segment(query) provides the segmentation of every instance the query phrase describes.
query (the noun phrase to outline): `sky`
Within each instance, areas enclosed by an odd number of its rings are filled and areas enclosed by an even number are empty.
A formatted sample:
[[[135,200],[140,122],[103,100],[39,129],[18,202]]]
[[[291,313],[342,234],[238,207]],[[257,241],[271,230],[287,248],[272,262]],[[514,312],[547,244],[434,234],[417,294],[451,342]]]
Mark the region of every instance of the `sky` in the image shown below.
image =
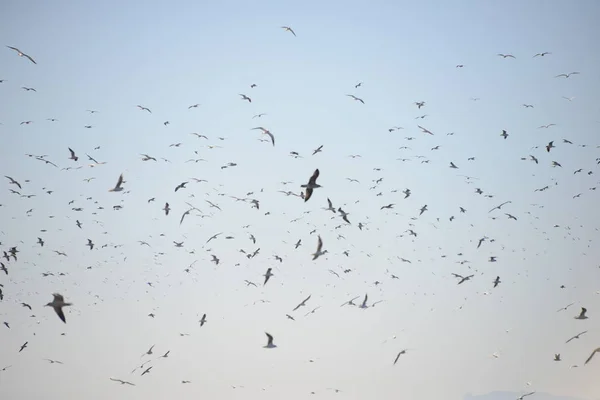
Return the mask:
[[[0,370],[0,398],[21,399],[107,398],[150,399],[202,396],[232,399],[381,398],[505,400],[536,391],[528,400],[600,400],[599,359],[583,364],[600,342],[599,184],[600,55],[595,52],[600,4],[594,1],[468,1],[142,2],[8,1],[0,5],[0,34],[3,46],[12,46],[33,57],[35,64],[6,47],[0,51],[0,251],[18,247],[17,260],[2,258],[0,320]],[[55,292],[64,295],[66,324],[47,306]],[[307,202],[298,196],[315,169],[319,170],[318,187]],[[313,260],[319,235],[327,253]],[[267,349],[265,331],[273,335],[276,348]],[[123,191],[109,193],[123,173]],[[343,304],[354,297],[359,306],[367,294],[366,308]],[[327,199],[349,215],[327,210]],[[257,127],[268,129],[276,140],[272,143]],[[574,319],[585,306],[588,319]],[[267,267],[275,274],[264,285]],[[307,305],[291,311],[310,295]],[[20,189],[3,176],[19,181]]]

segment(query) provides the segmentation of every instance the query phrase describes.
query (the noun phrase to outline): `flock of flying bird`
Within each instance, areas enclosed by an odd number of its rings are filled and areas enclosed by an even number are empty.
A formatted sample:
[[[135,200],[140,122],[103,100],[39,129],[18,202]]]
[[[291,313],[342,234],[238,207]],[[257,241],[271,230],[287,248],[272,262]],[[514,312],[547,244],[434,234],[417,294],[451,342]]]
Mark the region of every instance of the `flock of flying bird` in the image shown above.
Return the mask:
[[[331,212],[343,220],[346,228],[353,225],[361,230],[366,229],[367,222],[360,222],[355,225],[349,219],[350,214],[339,207],[335,208],[329,197],[333,193],[328,193],[318,182],[320,171],[317,167],[305,182],[305,177],[296,177],[306,183],[298,185],[298,190],[280,190],[287,196],[295,196],[305,203],[309,201],[316,202],[326,200],[327,204],[323,209]],[[3,260],[0,264],[1,270],[8,278],[12,268],[18,268],[18,246],[13,243],[6,248],[2,250]],[[36,195],[23,194],[29,181],[22,181],[16,170],[9,176],[5,176],[9,192],[20,197],[31,198]],[[45,305],[51,307],[62,322],[67,323],[63,308],[73,305],[65,300],[62,294],[54,293],[53,300]],[[19,301],[23,307],[32,310],[31,305],[14,297],[10,281],[0,284],[0,301]],[[195,215],[203,217],[207,216],[201,210],[187,201],[187,208],[180,217],[179,222],[180,227],[184,222],[186,216]],[[329,254],[324,245],[321,235],[317,234],[315,251],[311,255],[312,261],[316,261],[319,257]],[[344,302],[341,306],[355,306],[362,309],[373,307],[382,300],[368,304],[369,296],[365,294],[363,300],[358,304],[354,303],[358,296]],[[118,176],[115,185],[106,189],[110,192],[115,193],[123,192],[128,186],[123,173]],[[262,126],[258,126],[250,129],[259,131],[269,139],[259,139],[270,142],[271,147],[276,147],[276,140],[274,134],[268,129]],[[39,155],[27,154],[27,156],[52,167],[60,168],[55,162],[49,160],[47,155]],[[474,273],[467,274],[451,273],[453,277],[457,279],[457,284],[462,285],[475,277]],[[251,204],[252,208],[260,210],[260,201],[249,196],[243,198],[232,197],[236,200]],[[80,158],[75,150],[70,147],[65,150],[65,158],[74,163],[78,163]],[[21,57],[36,65],[34,58],[15,47],[7,46],[11,50]],[[267,349],[277,349],[272,333],[265,332],[266,338],[266,343],[263,347]],[[141,366],[134,369],[132,373],[141,368],[141,376],[148,375],[154,366],[145,366],[151,361],[146,361]],[[273,267],[268,267],[264,273],[263,288],[274,276]],[[89,168],[98,167],[107,163],[99,162],[93,157],[86,153]],[[582,306],[578,314],[573,317],[578,320],[588,320],[587,309]],[[506,201],[492,208],[489,213],[496,211],[503,211],[502,207],[511,204],[513,201]],[[402,355],[406,354],[408,349],[403,349],[396,353],[391,364],[395,365]],[[185,190],[189,181],[184,181],[174,186],[174,192]],[[306,306],[312,295],[308,295],[292,311],[293,313],[302,307]],[[141,154],[141,161],[146,162],[157,162],[156,158],[147,154]],[[590,363],[596,353],[600,351],[600,347],[593,350],[585,360],[584,365]],[[550,141],[543,146],[548,154],[556,147],[554,141]],[[110,377],[110,380],[125,385],[136,386],[130,381]],[[581,74],[576,72],[557,74],[556,78],[568,78]],[[241,250],[249,260],[259,253],[260,248],[252,252]],[[494,240],[486,236],[478,240],[476,249],[480,248],[485,241],[494,242]],[[416,126],[425,135],[435,136],[435,133],[420,125]],[[568,343],[586,334],[588,330],[583,330],[570,338],[565,342]],[[410,236],[417,237],[413,222],[405,232]],[[353,94],[345,95],[360,104],[366,104],[363,99]],[[413,221],[429,210],[426,203],[419,210]],[[414,104],[419,111],[427,105],[426,101],[415,101]],[[165,216],[169,216],[171,209],[169,202],[165,202],[163,209]],[[500,276],[496,276],[491,282],[495,289],[502,282]],[[246,94],[239,94],[241,100],[252,104],[252,98]],[[380,210],[393,210],[396,204],[390,203],[381,206]],[[205,200],[211,209],[221,210],[220,206],[209,200]],[[201,328],[208,322],[206,312],[198,322]],[[499,135],[505,140],[510,139],[507,130],[501,129]],[[530,155],[521,159],[539,163],[538,157]],[[86,245],[90,251],[94,250],[95,244],[91,239],[87,239]],[[141,105],[137,105],[138,110],[153,114],[151,109]],[[407,188],[402,192],[405,200],[412,195],[411,189]],[[550,56],[550,51],[534,54],[533,58]],[[518,217],[506,211],[505,215],[508,219],[516,221]],[[44,238],[38,237],[36,244],[43,248],[45,243]],[[339,277],[341,273],[347,273],[351,270],[337,271],[329,270],[334,275]],[[499,53],[498,57],[516,59],[514,55]],[[197,133],[191,133],[199,139],[207,140],[208,136]],[[218,266],[221,260],[212,253],[212,262]],[[460,169],[456,162],[452,161],[447,166],[452,169]],[[221,236],[222,232],[214,235],[208,239],[207,244]],[[322,144],[312,152],[312,156],[323,151]],[[260,286],[250,280],[243,280],[247,286]],[[294,158],[301,158],[299,152],[291,151],[290,156]],[[294,30],[287,26],[280,27],[295,36]],[[403,127],[394,126],[387,131],[392,132],[404,129]],[[184,242],[173,241],[174,246],[180,248],[184,246]],[[199,158],[194,158],[187,161],[196,163],[207,160]],[[553,361],[561,362],[561,354],[556,353]],[[17,350],[22,353],[27,347],[27,341]],[[552,167],[563,167],[558,161],[552,161]],[[376,189],[383,178],[374,181],[375,185],[370,189]],[[66,252],[54,250],[57,255],[67,257]],[[61,361],[46,359],[49,363],[61,365]],[[538,127],[542,129],[548,129],[556,124],[549,124]],[[36,92],[35,88],[23,86],[23,90]],[[489,256],[489,262],[497,262],[497,256]],[[192,104],[187,109],[197,109],[201,104]],[[260,118],[268,114],[263,113],[254,115],[253,119]],[[468,212],[462,205],[458,211],[462,214]],[[220,168],[229,168],[235,166],[235,163],[230,163]],[[564,311],[575,303],[571,303],[557,311]],[[285,315],[289,319],[295,321],[295,317],[291,313]],[[75,225],[81,230],[82,224],[78,218]],[[294,246],[295,250],[303,243],[299,239]],[[522,395],[518,399],[522,399],[536,392],[531,392]],[[151,247],[147,241],[140,241],[140,245]],[[20,125],[30,125],[34,121],[23,121]],[[476,188],[475,193],[480,195],[484,193],[480,188]],[[360,82],[353,87],[358,90],[364,83]],[[573,144],[569,139],[563,139],[563,144]],[[143,356],[152,354],[153,345]],[[256,238],[250,233],[251,242],[256,243]],[[522,104],[526,108],[534,108],[532,104]],[[73,211],[83,211],[82,207],[74,207]],[[97,110],[86,110],[91,114],[97,114]],[[346,178],[350,183],[359,181],[351,178]],[[47,194],[51,194],[53,190],[43,188]],[[550,187],[546,186],[535,191],[544,191]],[[282,262],[281,256],[274,256],[277,261]],[[391,274],[391,279],[399,279],[397,275]],[[179,147],[182,143],[174,143],[172,147]],[[467,183],[472,183],[472,177],[467,177]],[[5,321],[4,325],[10,330],[9,322]],[[250,89],[256,88],[257,84],[250,84]],[[205,180],[193,178],[197,182],[206,182]],[[305,314],[314,313],[320,306]],[[114,211],[120,209],[121,205],[113,207]],[[168,351],[160,358],[168,358]],[[164,126],[170,125],[169,121],[163,121]],[[411,263],[408,259],[402,258],[401,261]],[[184,271],[189,273],[193,264]],[[318,192],[323,192],[323,196],[318,195],[313,199]],[[7,370],[10,365],[0,370],[0,372]],[[463,68],[465,65],[459,64],[456,68]],[[422,120],[426,115],[415,117]],[[146,202],[151,203],[156,199],[152,198]],[[453,222],[454,216],[450,216],[449,221]],[[53,118],[48,118],[52,122],[58,122]],[[191,381],[183,380],[182,383],[191,383]],[[431,150],[436,150],[441,146],[436,146]],[[416,138],[406,137],[408,141]],[[89,178],[85,180],[89,182],[94,178]],[[348,256],[348,251],[341,253]],[[151,312],[148,317],[155,317]],[[574,173],[582,172],[581,168]],[[360,155],[352,155],[353,159]],[[587,175],[591,175],[593,171],[589,171]],[[600,164],[600,158],[595,160]],[[32,209],[26,215],[30,216]],[[2,242],[0,249],[5,246]],[[207,146],[211,148],[221,146]],[[70,170],[72,167],[62,169]],[[341,390],[334,389],[337,393]],[[90,124],[85,128],[91,128]],[[313,229],[312,234],[317,231]],[[149,281],[148,285],[153,286]]]

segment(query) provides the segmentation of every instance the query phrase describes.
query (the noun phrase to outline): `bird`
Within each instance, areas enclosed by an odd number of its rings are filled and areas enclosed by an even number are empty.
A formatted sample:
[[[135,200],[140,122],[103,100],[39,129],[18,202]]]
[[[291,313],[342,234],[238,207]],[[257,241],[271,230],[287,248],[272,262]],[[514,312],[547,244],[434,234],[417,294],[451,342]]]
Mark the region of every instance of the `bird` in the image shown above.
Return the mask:
[[[66,323],[66,319],[62,309],[65,306],[70,306],[73,304],[64,302],[64,300],[63,296],[57,293],[56,293],[52,295],[54,297],[53,301],[46,304],[46,306],[48,306],[52,307],[58,316],[63,322],[64,323]]]
[[[323,244],[320,234],[318,237],[318,242],[316,252],[312,254],[313,258],[312,259],[313,261],[317,259],[320,256],[328,252],[326,251],[328,250],[322,251]]]
[[[21,57],[25,57],[30,60],[33,64],[37,64],[35,60],[33,58],[19,50],[18,48],[10,46],[5,46],[17,52],[17,54]]]
[[[183,182],[181,183],[177,186],[176,187],[174,191],[176,192],[180,189],[186,188],[185,185],[189,182]]]
[[[291,27],[285,26],[280,27],[286,31],[291,32],[295,37],[296,35],[294,31]]]
[[[402,350],[401,350],[397,355],[394,361],[393,365],[395,365],[399,359],[401,355],[406,354],[406,349]]]
[[[550,152],[551,149],[556,147],[553,145],[553,141],[550,141],[546,147],[547,152]]]
[[[91,239],[87,239],[88,243],[85,245],[87,246],[91,249],[89,250],[93,250],[94,244]]]
[[[123,385],[125,384],[128,385],[134,386],[136,385],[130,382],[118,379],[112,378],[108,378],[112,381],[118,382]]]
[[[592,352],[588,358],[585,362],[584,365],[588,364],[592,359],[597,352],[600,352],[600,347],[599,347],[592,351]]]
[[[581,310],[580,314],[573,318],[581,320],[588,319],[587,314],[586,316],[587,310],[585,307],[581,307]]]
[[[350,94],[345,95],[349,97],[350,97],[356,101],[358,101],[362,103],[362,104],[366,104],[365,103],[362,99]]]
[[[301,185],[302,188],[305,188],[305,192],[304,201],[307,202],[312,196],[313,191],[315,188],[319,188],[322,186],[318,184],[317,185],[316,181],[320,174],[319,169],[316,169],[310,178],[307,184]]]
[[[152,113],[150,109],[146,107],[140,106],[142,105],[137,105],[137,106],[140,110],[144,110],[150,113]]]
[[[539,57],[537,56],[541,56],[544,57],[542,56],[553,54],[549,52],[541,52],[543,53],[538,53],[533,56],[532,58]]]
[[[567,344],[573,340],[575,339],[579,339],[581,335],[585,334],[586,332],[587,334],[587,330],[582,332],[581,332],[576,335],[575,335],[567,340],[565,343],[566,344]]]
[[[458,281],[458,286],[466,281],[470,280],[475,275],[464,276],[454,273],[452,273],[453,276],[460,279],[459,283]]]
[[[164,206],[163,211],[165,211],[165,215],[168,216],[170,211],[169,203],[167,201]]]
[[[566,73],[560,74],[554,77],[563,77],[568,78],[572,75],[576,75],[581,73],[579,72],[573,72],[569,73]]]
[[[502,132],[500,136],[501,136],[505,139],[507,139],[508,135],[509,136],[506,130],[502,130]]]
[[[525,397],[535,394],[535,392],[529,392],[531,393],[527,393],[523,395],[521,395],[521,396],[516,399],[518,400],[523,400]]]
[[[271,276],[274,276],[271,271],[272,271],[272,268],[269,267],[264,275],[263,275],[265,278],[263,285],[264,287],[269,280]]]
[[[270,334],[266,332],[265,333],[268,339],[267,345],[265,346],[262,347],[264,348],[273,348],[277,347],[273,342],[273,336]]]
[[[264,134],[268,135],[271,139],[273,147],[274,145],[275,147],[275,139],[273,135],[269,130],[262,127],[255,127],[257,128],[252,128],[252,130],[261,130],[263,133]]]
[[[110,189],[109,192],[119,192],[123,190],[122,186],[121,186],[123,183],[123,174],[121,173],[117,182],[114,188]]]
[[[201,327],[207,322],[206,317],[206,313],[204,313],[200,321],[199,322]]]
[[[311,298],[311,295],[310,295],[305,299],[292,310],[293,311],[295,311],[299,308],[306,305],[305,303]]]
[[[78,157],[76,156],[74,151],[70,148],[68,148],[68,149],[70,153],[70,158],[68,159],[72,159],[74,161],[78,161]]]
[[[493,282],[494,286],[492,287],[496,288],[497,287],[500,282],[501,284],[500,278],[498,275],[495,280]]]
[[[511,54],[504,54],[500,53],[496,55],[503,57],[504,58],[511,58],[515,59],[516,57]]]
[[[251,103],[252,102],[251,98],[250,98],[247,96],[243,94],[239,94],[242,98],[242,100],[246,100]]]

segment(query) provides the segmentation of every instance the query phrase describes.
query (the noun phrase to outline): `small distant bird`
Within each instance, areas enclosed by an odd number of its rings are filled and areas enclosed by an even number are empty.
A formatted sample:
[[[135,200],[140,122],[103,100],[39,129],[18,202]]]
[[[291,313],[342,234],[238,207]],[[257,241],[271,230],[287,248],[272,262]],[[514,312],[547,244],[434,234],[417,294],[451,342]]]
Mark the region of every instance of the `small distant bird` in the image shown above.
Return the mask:
[[[503,57],[504,58],[511,58],[515,59],[516,57],[511,54],[504,54],[500,53],[496,55]]]
[[[199,322],[201,327],[207,322],[206,317],[206,313],[204,313],[200,321]]]
[[[535,54],[532,58],[539,57],[537,56],[541,56],[544,57],[542,56],[553,54],[549,52],[542,52],[544,53],[539,53]]]
[[[506,130],[502,130],[502,132],[500,136],[501,136],[505,139],[507,139],[508,135],[509,136]]]
[[[571,341],[575,339],[579,339],[581,335],[585,334],[586,332],[587,334],[587,330],[582,332],[581,332],[578,334],[568,339],[565,343],[566,344],[567,344]]]
[[[32,63],[37,64],[33,59],[33,58],[26,54],[21,51],[17,48],[9,46],[5,46],[17,52],[20,57],[25,57],[31,61]]]
[[[170,209],[169,204],[170,203],[166,202],[164,207],[163,210],[164,212],[165,210],[165,215],[168,216],[169,214]]]
[[[407,349],[403,349],[405,350],[400,351],[397,355],[394,361],[393,365],[395,365],[399,359],[401,355],[406,354]]]
[[[356,101],[358,101],[362,103],[362,104],[366,104],[365,103],[362,99],[350,94],[346,95],[346,96],[350,97]]]
[[[270,334],[265,332],[266,335],[268,339],[267,345],[265,346],[262,347],[264,348],[273,348],[277,347],[273,342],[273,336]]]
[[[553,145],[553,141],[550,141],[546,147],[547,152],[550,152],[551,149],[556,147]]]
[[[454,169],[458,169],[458,167],[452,162],[450,162],[450,166],[449,167]]]
[[[118,382],[123,385],[126,384],[128,385],[135,386],[135,384],[125,381],[119,379],[109,378],[112,381]]]
[[[123,183],[123,174],[120,174],[119,178],[114,188],[110,189],[109,192],[119,192],[123,190],[122,186],[121,186]]]
[[[150,109],[146,107],[140,106],[142,105],[137,105],[137,106],[140,110],[144,110],[150,113],[152,113]]]
[[[313,191],[315,188],[319,188],[322,186],[318,184],[317,185],[316,181],[320,174],[319,169],[316,169],[313,174],[310,178],[307,184],[301,185],[301,187],[305,188],[305,192],[304,201],[307,202],[312,196]]]
[[[492,287],[496,288],[497,287],[500,282],[501,284],[500,278],[501,277],[497,276],[493,283],[495,285]]]
[[[296,35],[294,31],[291,27],[285,26],[280,27],[286,31],[291,32],[295,37]]]
[[[250,102],[250,103],[252,102],[251,98],[250,98],[244,94],[239,94],[242,98],[242,100],[246,100]]]
[[[319,234],[318,238],[318,242],[316,252],[312,254],[313,258],[312,260],[314,261],[315,260],[320,256],[326,253],[327,251],[328,250],[322,251],[323,243],[321,238]]]
[[[68,149],[70,153],[70,158],[68,159],[71,159],[75,161],[78,161],[78,157],[76,156],[74,151],[70,148],[68,148]]]
[[[554,355],[554,361],[561,361],[561,358],[560,353],[558,353]]]
[[[62,309],[65,306],[70,306],[73,304],[64,302],[64,299],[62,295],[56,293],[52,295],[54,298],[52,302],[46,304],[46,306],[51,306],[54,310],[60,319],[65,323],[66,323],[66,319]]]
[[[182,183],[177,186],[176,185],[175,192],[176,192],[180,189],[186,188],[185,185],[189,182],[182,182]]]
[[[576,75],[581,73],[578,72],[570,72],[572,73],[564,74],[566,73],[560,74],[554,77],[563,77],[568,78],[572,75]]]
[[[90,250],[93,250],[94,244],[91,239],[87,239],[88,243],[87,242],[86,246],[89,246]]]
[[[292,310],[292,311],[296,311],[299,308],[306,305],[306,303],[311,297],[311,295],[310,295],[305,299]]]
[[[273,276],[275,275],[271,273],[272,269],[273,268],[268,268],[265,274],[263,275],[265,278],[263,285],[264,287],[268,281],[272,275]]]

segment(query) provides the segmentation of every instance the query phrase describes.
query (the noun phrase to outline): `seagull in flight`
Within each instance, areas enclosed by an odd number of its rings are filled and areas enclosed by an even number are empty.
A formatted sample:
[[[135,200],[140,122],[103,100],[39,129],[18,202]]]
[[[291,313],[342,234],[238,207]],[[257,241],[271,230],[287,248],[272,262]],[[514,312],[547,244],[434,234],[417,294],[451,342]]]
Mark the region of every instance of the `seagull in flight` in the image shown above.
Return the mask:
[[[537,56],[541,56],[544,57],[542,56],[553,54],[550,52],[542,52],[544,53],[539,53],[535,54],[532,58],[539,57]]]
[[[273,147],[274,145],[275,147],[275,139],[273,134],[268,130],[262,127],[255,127],[257,128],[252,128],[252,130],[261,130],[263,133],[264,134],[268,135],[271,139]]]
[[[144,110],[150,113],[152,113],[150,109],[146,107],[140,106],[142,105],[137,105],[137,106],[140,110]]]
[[[326,251],[328,250],[322,251],[323,243],[321,238],[319,234],[318,239],[317,249],[316,252],[312,254],[313,258],[312,260],[314,261],[315,260],[320,256],[328,252]]]
[[[21,57],[25,57],[31,61],[32,63],[37,64],[34,60],[33,58],[26,54],[21,51],[17,48],[9,46],[5,46],[17,52],[17,54]]]
[[[123,385],[125,384],[128,385],[134,386],[136,385],[127,381],[125,381],[118,379],[112,378],[108,378],[112,381],[118,382]]]
[[[572,73],[564,74],[566,73],[560,74],[554,77],[563,77],[568,78],[572,75],[576,75],[581,73],[578,72],[570,72]]]
[[[585,307],[581,307],[581,311],[579,315],[573,318],[581,320],[588,319],[587,315],[586,317],[587,309]]]
[[[121,186],[123,183],[123,174],[120,174],[119,178],[114,188],[110,189],[109,192],[119,192],[123,190],[122,186]]]
[[[585,362],[584,365],[588,364],[592,359],[597,352],[600,352],[600,347],[599,347],[592,351],[592,352],[588,358]]]
[[[349,97],[350,97],[356,101],[358,101],[362,103],[362,104],[366,104],[365,103],[362,99],[350,94],[345,95]]]
[[[286,31],[291,32],[295,37],[296,35],[294,31],[291,27],[285,26],[280,27]]]
[[[66,323],[66,319],[63,312],[62,307],[66,306],[70,306],[73,304],[71,303],[65,303],[62,295],[56,293],[52,295],[54,297],[53,301],[46,304],[46,306],[51,306],[54,310],[60,319],[65,323]]]
[[[262,347],[264,348],[274,348],[278,347],[273,343],[273,336],[270,334],[266,332],[265,333],[268,339],[267,345],[265,346]]]
[[[242,98],[242,100],[246,100],[250,102],[250,103],[252,102],[251,98],[250,98],[244,94],[239,94]]]
[[[316,181],[320,174],[319,169],[316,169],[306,185],[301,185],[301,187],[305,188],[305,192],[304,201],[306,202],[311,198],[313,191],[313,189],[321,187],[320,185],[316,183]]]
[[[587,334],[587,330],[585,331],[584,331],[568,339],[565,343],[566,344],[575,339],[579,339],[581,335],[585,334],[586,332]]]
[[[74,151],[70,148],[68,148],[68,149],[70,153],[70,158],[68,159],[72,159],[74,161],[78,161],[78,157],[76,156]]]
[[[515,59],[516,57],[511,54],[504,54],[500,53],[496,55],[503,57],[504,59],[507,58],[511,58]]]
[[[525,397],[535,394],[535,390],[534,392],[527,393],[517,398],[517,400],[523,400]]]
[[[293,311],[295,311],[299,308],[306,305],[305,303],[311,298],[311,295],[310,295],[305,299],[292,310]]]
[[[406,354],[406,349],[402,350],[401,350],[397,355],[394,361],[393,365],[395,365],[399,359],[401,355]]]
[[[460,279],[459,283],[458,281],[458,286],[466,281],[470,280],[475,275],[464,276],[454,273],[452,273],[453,276]]]
[[[265,278],[263,285],[264,287],[268,281],[272,275],[273,276],[275,275],[271,273],[272,269],[272,268],[269,267],[264,275],[263,275]]]

